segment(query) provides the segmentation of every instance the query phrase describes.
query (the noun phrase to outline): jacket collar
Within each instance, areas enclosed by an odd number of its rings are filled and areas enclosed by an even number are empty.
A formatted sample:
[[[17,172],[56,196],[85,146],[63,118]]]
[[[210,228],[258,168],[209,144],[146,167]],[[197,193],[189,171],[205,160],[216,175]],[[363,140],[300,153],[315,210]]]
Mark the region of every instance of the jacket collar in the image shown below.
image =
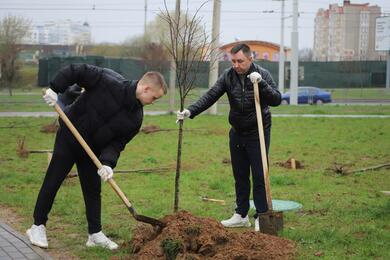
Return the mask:
[[[131,80],[127,82],[126,91],[126,97],[124,102],[126,107],[131,108],[129,109],[141,108],[143,107],[142,103],[136,98],[136,92],[138,81],[139,80]]]
[[[252,61],[252,63],[247,73],[245,74],[247,75],[251,74],[253,72],[258,71],[256,70],[256,66]]]

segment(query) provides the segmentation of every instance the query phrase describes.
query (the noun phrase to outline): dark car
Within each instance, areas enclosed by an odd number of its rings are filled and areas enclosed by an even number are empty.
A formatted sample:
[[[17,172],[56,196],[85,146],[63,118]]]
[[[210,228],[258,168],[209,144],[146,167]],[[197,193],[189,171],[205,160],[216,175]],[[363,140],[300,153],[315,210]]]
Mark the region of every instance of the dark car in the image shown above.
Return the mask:
[[[331,95],[331,93],[323,90],[319,88],[310,86],[301,86],[303,87],[298,87],[298,104],[319,104],[328,103],[332,102]],[[290,93],[289,91],[283,94],[282,95],[282,104],[289,104],[290,102]]]

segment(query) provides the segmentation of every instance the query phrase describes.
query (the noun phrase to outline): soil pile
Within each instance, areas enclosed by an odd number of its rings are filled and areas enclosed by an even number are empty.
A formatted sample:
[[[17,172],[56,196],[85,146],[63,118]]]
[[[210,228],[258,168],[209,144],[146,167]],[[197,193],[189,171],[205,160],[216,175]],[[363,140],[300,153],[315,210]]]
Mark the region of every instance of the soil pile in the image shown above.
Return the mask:
[[[161,220],[168,224],[163,230],[157,230],[149,225],[142,224],[136,228],[133,239],[129,245],[132,249],[134,253],[131,258],[140,259],[226,259],[242,260],[251,259],[292,259],[295,253],[295,243],[287,239],[252,231],[238,232],[225,229],[216,219],[196,217],[185,211],[181,211],[175,214],[167,216]]]

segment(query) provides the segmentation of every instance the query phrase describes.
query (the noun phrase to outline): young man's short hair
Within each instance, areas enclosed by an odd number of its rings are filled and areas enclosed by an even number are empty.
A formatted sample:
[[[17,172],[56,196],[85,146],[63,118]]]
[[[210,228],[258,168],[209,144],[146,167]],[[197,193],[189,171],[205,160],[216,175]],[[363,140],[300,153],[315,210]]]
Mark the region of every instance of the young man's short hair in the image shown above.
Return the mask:
[[[251,56],[251,52],[250,48],[247,44],[241,43],[242,44],[237,44],[234,46],[233,47],[230,52],[232,53],[230,54],[235,54],[239,52],[240,51],[241,51],[245,54],[244,55],[248,57]]]
[[[165,95],[167,92],[167,85],[165,81],[164,76],[160,73],[156,71],[150,71],[146,73],[145,73],[140,80],[140,83],[143,84],[148,84],[154,86],[152,87],[157,87],[163,89]]]

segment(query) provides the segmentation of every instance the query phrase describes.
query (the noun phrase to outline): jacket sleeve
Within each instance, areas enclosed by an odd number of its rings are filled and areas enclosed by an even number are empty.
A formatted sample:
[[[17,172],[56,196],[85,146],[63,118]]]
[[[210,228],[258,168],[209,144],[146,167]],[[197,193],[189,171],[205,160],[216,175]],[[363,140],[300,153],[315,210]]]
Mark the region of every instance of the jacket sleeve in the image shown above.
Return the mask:
[[[128,142],[130,142],[138,132],[138,130],[132,132],[128,135],[124,137],[117,138],[111,141],[102,151],[99,157],[99,159],[103,165],[107,165],[111,167],[111,168],[115,168],[121,152],[123,151]]]
[[[191,118],[193,118],[204,111],[210,107],[226,92],[225,77],[225,73],[219,77],[217,81],[212,88],[207,91],[201,98],[193,104],[188,107],[188,109],[191,113],[190,119]]]
[[[80,96],[82,92],[82,88],[76,84],[75,84],[71,86],[67,88],[67,89],[65,92],[58,95],[58,103],[62,109],[71,104]]]
[[[72,86],[73,84],[77,84],[87,90],[94,88],[101,77],[103,69],[92,65],[74,63],[76,64],[71,64],[62,68],[50,82],[50,88],[57,93],[64,93],[68,87]]]
[[[276,84],[273,79],[271,75],[268,71],[264,69],[260,71],[262,78],[261,82],[259,84],[260,90],[260,94],[268,105],[271,106],[277,106],[281,104],[281,94],[277,88]]]

